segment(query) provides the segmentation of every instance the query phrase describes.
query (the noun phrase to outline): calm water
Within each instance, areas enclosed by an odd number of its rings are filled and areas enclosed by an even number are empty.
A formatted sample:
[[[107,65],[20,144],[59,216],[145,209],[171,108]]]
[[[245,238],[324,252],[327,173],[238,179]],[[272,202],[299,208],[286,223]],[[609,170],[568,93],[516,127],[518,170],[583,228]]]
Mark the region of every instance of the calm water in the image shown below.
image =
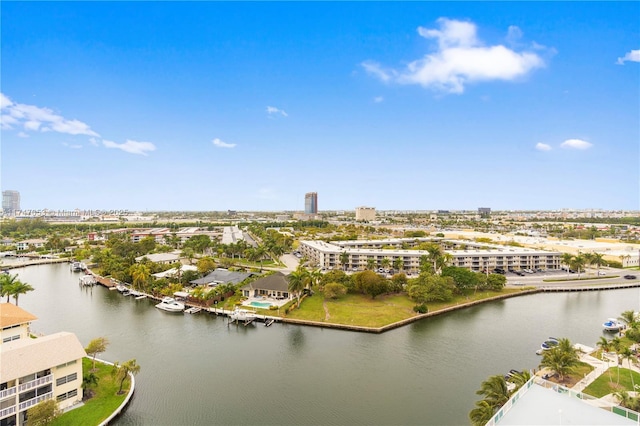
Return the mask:
[[[406,327],[378,335],[278,324],[268,327],[261,324],[247,327],[228,325],[226,319],[201,313],[195,315],[167,313],[154,308],[152,301],[129,298],[103,288],[81,289],[78,285],[79,274],[70,272],[67,265],[42,265],[12,271],[37,290],[20,297],[20,306],[38,316],[31,329],[46,334],[64,330],[74,332],[85,346],[93,338],[104,336],[110,340],[108,351],[100,356],[109,361],[125,361],[135,357],[141,366],[133,402],[116,423],[120,425],[207,425],[218,424],[265,425],[399,425],[420,424],[455,425],[468,424],[467,415],[478,397],[474,393],[489,375],[505,373],[510,369],[536,368],[540,359],[534,352],[547,337],[568,337],[574,342],[593,346],[601,335],[601,324],[607,318],[629,309],[638,309],[640,289],[598,292],[540,294],[496,302],[425,320]]]

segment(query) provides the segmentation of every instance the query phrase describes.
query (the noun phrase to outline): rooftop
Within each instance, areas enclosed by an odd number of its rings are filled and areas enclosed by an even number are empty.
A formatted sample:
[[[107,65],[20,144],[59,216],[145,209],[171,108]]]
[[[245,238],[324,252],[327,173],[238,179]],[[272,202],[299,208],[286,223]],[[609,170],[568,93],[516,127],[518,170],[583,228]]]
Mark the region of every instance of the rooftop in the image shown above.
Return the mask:
[[[13,304],[9,303],[0,303],[0,329],[3,329],[12,326],[28,323],[37,319],[37,317],[32,314]]]

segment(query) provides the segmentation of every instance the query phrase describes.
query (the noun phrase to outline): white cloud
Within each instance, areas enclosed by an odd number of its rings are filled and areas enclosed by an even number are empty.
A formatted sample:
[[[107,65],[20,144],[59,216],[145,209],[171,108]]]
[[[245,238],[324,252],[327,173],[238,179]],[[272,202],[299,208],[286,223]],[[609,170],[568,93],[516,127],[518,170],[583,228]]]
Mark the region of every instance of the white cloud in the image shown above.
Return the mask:
[[[25,104],[15,103],[2,93],[0,93],[0,103],[1,109],[6,111],[2,117],[2,129],[10,129],[14,126],[22,125],[24,130],[45,132],[49,131],[53,131],[66,134],[77,135],[100,136],[86,124],[76,119],[69,120],[57,114],[50,109]]]
[[[463,93],[466,85],[470,83],[494,80],[513,80],[523,76],[535,69],[545,66],[543,59],[535,53],[526,51],[517,52],[502,45],[486,46],[477,38],[477,29],[475,23],[438,18],[439,29],[418,28],[419,35],[428,39],[437,39],[438,49],[420,59],[410,62],[404,70],[385,69],[376,62],[366,61],[361,64],[366,71],[385,82],[394,82],[400,84],[413,84],[450,93]],[[512,35],[516,31],[514,26],[510,31]]]
[[[94,146],[99,146],[99,143],[97,139],[92,137],[93,138],[89,138],[89,142]]]
[[[1,93],[0,94],[0,109],[4,109],[9,107],[13,105],[13,103],[8,97]]]
[[[384,101],[384,98],[381,96],[377,96],[373,98],[374,103],[380,103]]]
[[[626,53],[624,57],[620,57],[618,58],[616,63],[621,65],[625,63],[624,62],[628,61],[635,62],[640,62],[640,49],[636,50],[632,50]]]
[[[568,139],[561,144],[560,147],[567,149],[573,149],[584,150],[588,149],[594,145],[586,141],[578,139]]]
[[[223,142],[223,141],[218,138],[216,138],[212,140],[213,145],[220,148],[233,148],[237,145],[236,144]]]
[[[24,138],[28,138],[29,136],[30,135],[24,132],[21,131],[17,133],[18,137]]]
[[[0,128],[3,130],[7,130],[12,129],[15,124],[19,123],[17,119],[7,114],[4,114],[0,115]]]
[[[552,147],[550,145],[543,143],[537,143],[535,147],[537,150],[542,151],[548,151],[552,150]]]
[[[120,144],[110,141],[106,140],[102,140],[103,145],[108,148],[113,148],[122,150],[129,153],[147,156],[149,152],[154,151],[156,148],[154,144],[150,142],[140,142],[136,141],[128,140],[124,143]]]
[[[285,111],[280,109],[276,107],[271,106],[267,106],[266,109],[266,111],[270,116],[274,114],[279,115],[281,115],[285,117],[288,117],[288,115]]]

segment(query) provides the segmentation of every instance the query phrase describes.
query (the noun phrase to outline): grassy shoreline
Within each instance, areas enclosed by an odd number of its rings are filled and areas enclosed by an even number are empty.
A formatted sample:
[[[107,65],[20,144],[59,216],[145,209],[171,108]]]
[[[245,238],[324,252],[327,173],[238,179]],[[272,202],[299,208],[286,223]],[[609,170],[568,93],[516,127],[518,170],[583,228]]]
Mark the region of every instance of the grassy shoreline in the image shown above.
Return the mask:
[[[94,393],[93,397],[85,401],[82,406],[62,414],[51,424],[54,426],[74,426],[97,425],[105,420],[123,403],[130,389],[131,381],[129,377],[124,381],[123,394],[117,395],[119,387],[119,382],[111,374],[113,366],[96,361],[96,368],[98,371],[94,373],[99,379],[97,385],[91,389]],[[90,373],[92,366],[92,360],[88,358],[83,358],[83,376]]]

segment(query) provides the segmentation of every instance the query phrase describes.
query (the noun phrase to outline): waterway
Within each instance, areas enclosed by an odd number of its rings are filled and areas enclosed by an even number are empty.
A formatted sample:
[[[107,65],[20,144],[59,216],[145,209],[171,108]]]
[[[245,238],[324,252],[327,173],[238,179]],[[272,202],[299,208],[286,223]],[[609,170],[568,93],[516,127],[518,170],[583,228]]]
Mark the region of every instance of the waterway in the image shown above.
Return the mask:
[[[100,287],[85,289],[78,286],[79,273],[72,273],[65,264],[34,266],[11,271],[37,290],[19,297],[19,305],[39,318],[31,325],[34,332],[47,334],[59,331],[73,331],[84,345],[95,337],[107,337],[110,343],[102,358],[111,361],[124,361],[135,358],[141,367],[135,395],[128,409],[115,423],[119,425],[412,425],[468,425],[468,413],[478,398],[475,392],[489,375],[506,373],[511,369],[536,369],[541,358],[534,353],[547,337],[567,337],[573,342],[593,346],[602,334],[602,321],[629,309],[638,310],[640,289],[591,292],[538,294],[494,302],[431,318],[381,334],[370,334],[282,324],[242,326],[229,325],[226,319],[207,314],[171,314],[154,308],[154,302],[147,299],[137,300]]]

